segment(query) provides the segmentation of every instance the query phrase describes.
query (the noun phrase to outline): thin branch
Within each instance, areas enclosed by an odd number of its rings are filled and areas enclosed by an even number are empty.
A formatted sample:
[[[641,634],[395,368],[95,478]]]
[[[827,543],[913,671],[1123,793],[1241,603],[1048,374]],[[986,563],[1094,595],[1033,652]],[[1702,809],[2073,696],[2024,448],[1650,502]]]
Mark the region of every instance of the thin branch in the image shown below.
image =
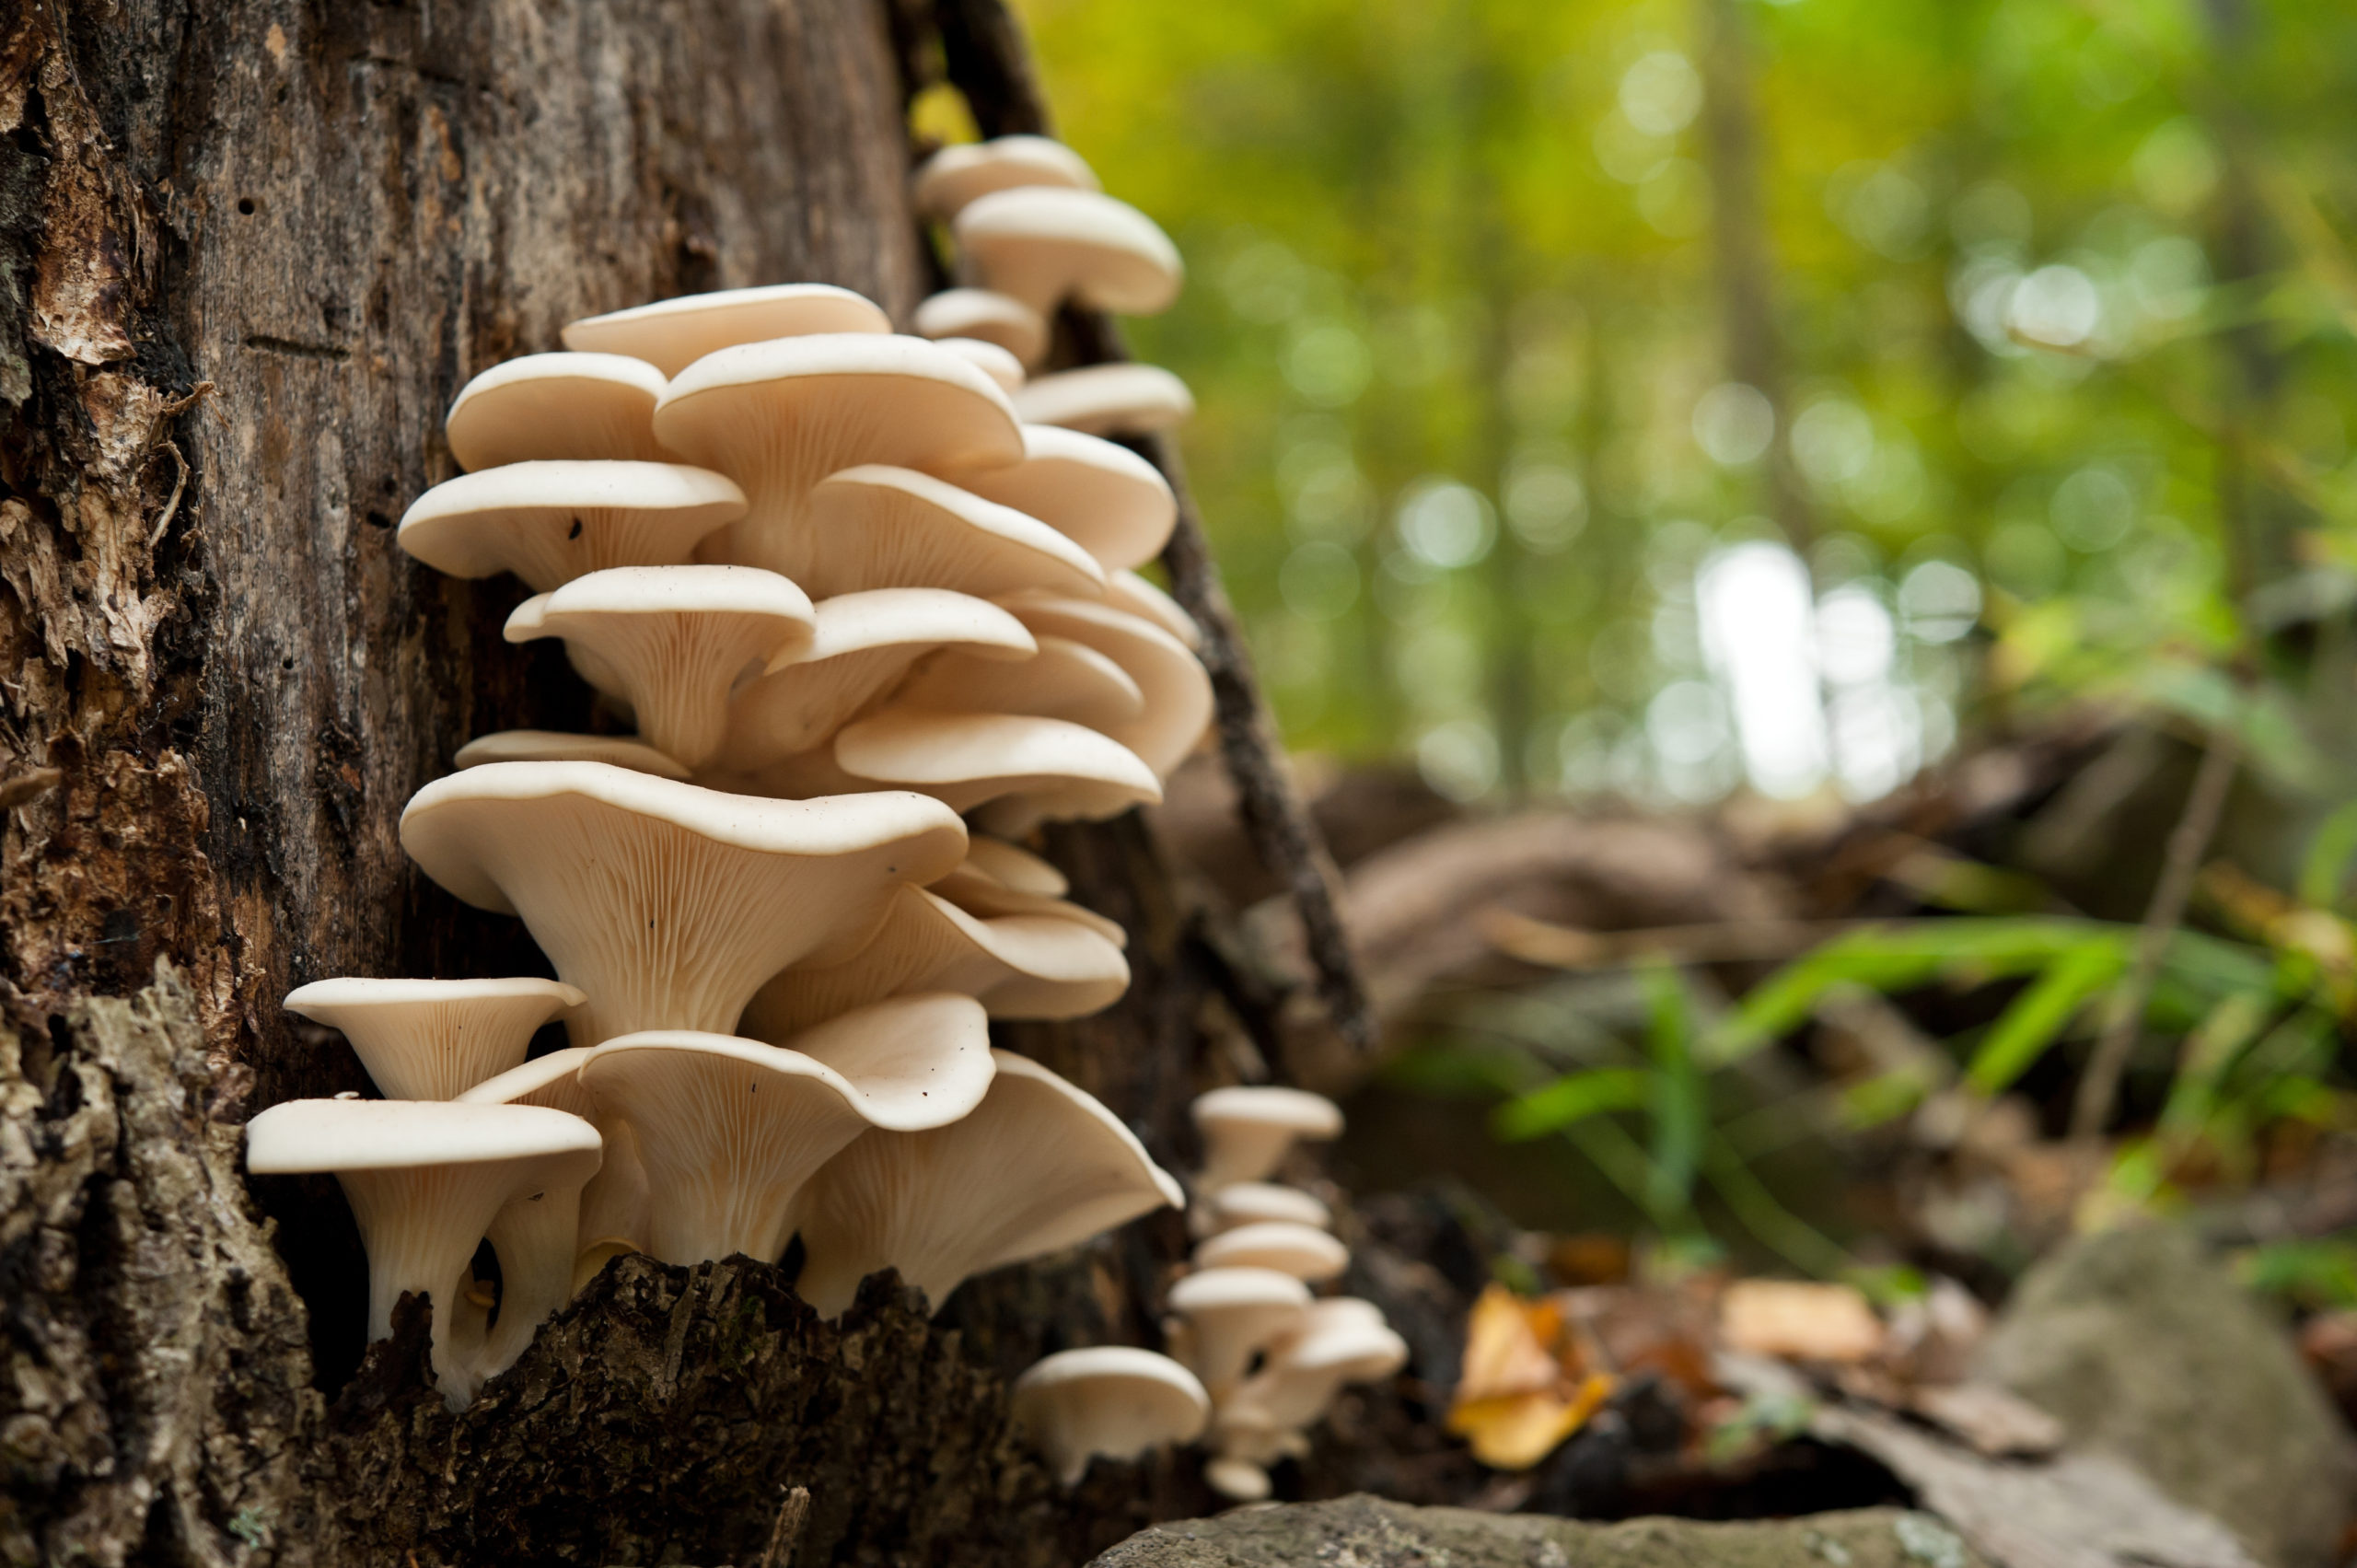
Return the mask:
[[[775,1517],[759,1568],[791,1568],[807,1524],[811,1508],[811,1494],[807,1488],[797,1485],[788,1491]]]

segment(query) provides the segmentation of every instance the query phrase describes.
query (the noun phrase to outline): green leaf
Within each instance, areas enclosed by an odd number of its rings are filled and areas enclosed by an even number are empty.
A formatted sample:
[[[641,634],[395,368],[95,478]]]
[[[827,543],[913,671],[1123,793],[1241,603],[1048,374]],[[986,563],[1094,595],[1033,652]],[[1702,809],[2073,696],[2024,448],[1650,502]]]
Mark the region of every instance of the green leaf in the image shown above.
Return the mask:
[[[2053,1043],[2090,999],[2113,982],[2127,970],[2127,954],[2119,939],[2104,938],[2086,942],[2060,957],[2006,1008],[1984,1038],[1966,1073],[1966,1083],[1983,1096],[1992,1097],[2003,1091]]]
[[[1689,997],[1683,975],[1671,966],[1649,964],[1642,973],[1649,1011],[1647,1050],[1655,1067],[1648,1096],[1653,1125],[1652,1155],[1655,1187],[1653,1208],[1658,1213],[1689,1206],[1697,1163],[1709,1132],[1706,1095],[1691,1050],[1694,1033]]]
[[[1499,1108],[1492,1117],[1492,1132],[1504,1141],[1519,1142],[1540,1136],[1603,1113],[1640,1109],[1649,1102],[1651,1074],[1642,1068],[1604,1068],[1571,1073],[1538,1089],[1527,1093]]]
[[[2357,858],[2357,799],[2334,809],[2320,824],[2312,838],[2299,877],[2297,893],[2302,902],[2316,908],[2331,910],[2340,907],[2342,890],[2352,858]]]

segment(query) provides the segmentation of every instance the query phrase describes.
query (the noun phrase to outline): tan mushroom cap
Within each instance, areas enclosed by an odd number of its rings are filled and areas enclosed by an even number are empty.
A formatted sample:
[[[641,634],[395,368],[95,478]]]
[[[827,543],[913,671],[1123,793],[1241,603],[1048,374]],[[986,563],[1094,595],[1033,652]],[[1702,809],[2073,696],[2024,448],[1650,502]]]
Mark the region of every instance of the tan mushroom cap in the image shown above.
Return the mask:
[[[453,455],[464,469],[478,470],[528,460],[608,459],[654,461],[667,457],[653,431],[653,413],[666,386],[661,373],[637,360],[604,354],[552,353],[528,355],[502,363],[475,377],[459,394],[446,419],[446,434]]]
[[[1205,1269],[1180,1278],[1170,1289],[1167,1305],[1185,1322],[1186,1361],[1216,1398],[1244,1374],[1255,1353],[1295,1332],[1306,1319],[1311,1297],[1306,1284],[1292,1276],[1255,1266]]]
[[[510,570],[538,591],[548,591],[588,572],[610,567],[678,564],[691,560],[696,544],[714,529],[744,515],[747,504],[739,488],[723,474],[679,464],[610,460],[520,461],[466,474],[429,489],[406,512],[396,533],[397,543],[410,555],[447,575],[475,579]]]
[[[893,1266],[938,1309],[960,1283],[975,1274],[1074,1246],[1150,1211],[1184,1201],[1178,1184],[1155,1166],[1132,1133],[1094,1098],[1034,1062],[1005,1051],[993,1051],[997,1072],[980,1105],[960,1121],[927,1132],[865,1133],[824,1167],[807,1188],[800,1227],[807,1259],[796,1289],[821,1315],[832,1317],[850,1305],[865,1275]]]
[[[653,418],[661,439],[688,459],[731,475],[749,497],[749,516],[704,541],[705,559],[775,569],[801,582],[811,542],[809,493],[826,477],[866,463],[937,470],[983,469],[1013,463],[1023,455],[1020,431],[1006,393],[971,363],[924,340],[905,336],[839,333],[757,343],[717,351],[689,366],[667,389]]]
[[[714,765],[724,772],[751,772],[822,744],[836,729],[892,688],[920,658],[949,648],[980,664],[1028,662],[1038,645],[1011,612],[970,595],[940,588],[885,588],[828,597],[815,605],[815,630],[808,646],[791,663],[745,683],[730,699],[726,739]]]
[[[1314,1196],[1295,1188],[1267,1182],[1255,1181],[1232,1183],[1209,1195],[1198,1207],[1205,1216],[1203,1235],[1214,1235],[1244,1225],[1278,1221],[1329,1231],[1333,1218],[1328,1205]]]
[[[1086,161],[1066,145],[1043,135],[1017,134],[975,143],[946,145],[928,158],[911,177],[911,200],[920,216],[946,221],[975,198],[995,191],[1026,186],[1045,186],[1093,191],[1099,189],[1098,180]]]
[[[691,772],[669,755],[633,737],[605,736],[535,730],[496,731],[475,738],[459,749],[453,761],[461,771],[495,762],[588,761],[603,763],[672,780],[687,781]]]
[[[562,330],[565,348],[630,356],[652,365],[665,377],[674,377],[694,361],[723,348],[768,340],[830,333],[889,333],[889,319],[877,305],[851,290],[822,284],[784,284],[685,296],[575,320]]]
[[[1128,315],[1153,315],[1167,309],[1177,297],[1185,272],[1178,251],[1158,225],[1137,208],[1102,192],[1037,185],[1004,189],[975,197],[951,221],[962,280],[1013,296],[1047,317],[1068,298],[1085,308]]]
[[[969,863],[929,886],[927,890],[977,917],[1040,916],[1078,923],[1097,933],[1117,948],[1127,948],[1127,934],[1119,923],[1074,902],[1051,895],[1019,891],[976,873]]]
[[[595,1048],[571,1047],[549,1053],[474,1086],[459,1098],[464,1103],[536,1105],[563,1110],[584,1118],[598,1128],[605,1144],[603,1164],[579,1193],[573,1222],[571,1289],[575,1293],[607,1259],[643,1248],[648,1201],[648,1182],[631,1125],[618,1117],[601,1114],[594,1097],[579,1077],[579,1070]],[[585,1269],[591,1253],[599,1255]]]
[[[1202,1434],[1210,1412],[1209,1396],[1192,1374],[1169,1358],[1131,1346],[1106,1346],[1065,1351],[1044,1358],[1019,1376],[1013,1387],[1010,1405],[1015,1418],[1031,1433],[1063,1485],[1078,1484],[1095,1456],[1132,1461],[1159,1447],[1190,1442]]]
[[[1342,1130],[1341,1111],[1330,1099],[1306,1091],[1273,1086],[1238,1086],[1215,1089],[1197,1098],[1190,1109],[1206,1144],[1205,1168],[1197,1180],[1197,1188],[1209,1193],[1237,1181],[1262,1181],[1271,1175],[1297,1139],[1331,1139]]]
[[[1214,1492],[1235,1503],[1252,1503],[1265,1501],[1271,1493],[1271,1480],[1264,1468],[1248,1460],[1222,1455],[1206,1461],[1203,1477]]]
[[[1223,1423],[1261,1424],[1280,1433],[1300,1432],[1323,1416],[1344,1383],[1379,1380],[1396,1374],[1409,1359],[1407,1343],[1394,1330],[1358,1312],[1320,1314],[1314,1305],[1300,1334],[1277,1349],[1263,1370],[1237,1387],[1222,1415]]]
[[[389,1336],[392,1309],[402,1293],[424,1293],[432,1297],[436,1380],[454,1405],[471,1400],[478,1378],[455,1328],[471,1257],[509,1201],[554,1187],[578,1188],[598,1167],[600,1142],[597,1130],[579,1118],[546,1108],[408,1100],[331,1100],[285,1101],[255,1116],[246,1128],[247,1168],[257,1174],[334,1173],[346,1193],[370,1261],[369,1340]]]
[[[1064,638],[1094,648],[1122,668],[1136,681],[1144,701],[1141,715],[1103,726],[1105,732],[1144,760],[1159,778],[1167,778],[1185,759],[1214,715],[1214,697],[1207,670],[1194,655],[1161,627],[1097,601],[1027,596],[1007,605],[1035,635]]]
[[[1190,419],[1195,408],[1191,394],[1178,377],[1160,367],[1136,364],[1109,364],[1062,371],[1031,379],[1013,398],[1014,406],[1025,423],[1062,427],[1097,436],[1144,436],[1173,428]]]
[[[834,739],[833,760],[845,772],[877,784],[918,790],[962,811],[1005,795],[1052,793],[1061,809],[1080,819],[1100,819],[1161,798],[1160,786],[1148,765],[1118,741],[1095,730],[1063,721],[1021,715],[944,713],[890,707],[845,726]]]
[[[796,579],[820,598],[884,587],[939,587],[991,598],[1027,591],[1051,591],[1094,597],[1105,587],[1105,571],[1070,538],[1037,519],[913,469],[869,463],[833,473],[814,487],[808,500],[809,530],[801,544]]]
[[[315,981],[295,989],[284,1000],[286,1009],[341,1030],[378,1088],[390,1099],[449,1100],[474,1085],[522,1063],[535,1031],[565,1010],[584,1004],[586,995],[572,986],[535,978],[472,980],[369,979],[348,977]]]
[[[1011,296],[979,288],[952,288],[930,296],[918,306],[911,322],[918,335],[935,341],[962,337],[989,343],[1005,350],[1027,370],[1043,356],[1049,345],[1049,327],[1039,312]]]
[[[1102,731],[1142,717],[1146,702],[1136,681],[1118,664],[1091,646],[1052,635],[1038,639],[1035,657],[1017,663],[983,657],[957,649],[932,656],[894,695],[897,703],[941,711],[1017,714],[1066,720]]]
[[[751,1000],[738,1027],[749,1038],[778,1041],[841,1013],[909,993],[948,992],[977,997],[993,1017],[1067,1019],[1095,1012],[1120,999],[1131,976],[1120,948],[1086,924],[1042,915],[976,918],[927,890],[911,888],[898,892],[883,923],[861,950],[841,963],[798,965],[769,980]]]
[[[1115,570],[1109,573],[1104,600],[1108,606],[1152,621],[1168,632],[1190,651],[1200,654],[1203,642],[1202,630],[1190,614],[1166,591],[1133,570]]]
[[[1203,1268],[1243,1266],[1269,1268],[1313,1284],[1340,1276],[1349,1265],[1349,1251],[1339,1240],[1318,1227],[1289,1221],[1268,1221],[1244,1224],[1204,1239],[1194,1250],[1194,1262]]]
[[[1163,474],[1143,457],[1104,437],[1051,424],[1026,424],[1024,460],[1010,466],[957,475],[958,482],[978,494],[1042,520],[1078,543],[1110,572],[1133,567],[1158,556],[1176,525],[1176,498]]]
[[[801,802],[737,796],[592,762],[493,763],[435,780],[411,800],[401,819],[401,844],[427,875],[466,902],[495,912],[518,913],[559,972],[589,997],[566,1021],[577,1045],[671,1021],[726,1030],[767,977],[807,958],[857,950],[880,922],[894,887],[935,881],[962,859],[966,833],[955,812],[925,796],[889,791]]]
[[[753,567],[685,565],[615,568],[590,574],[524,602],[508,618],[505,635],[514,644],[552,636],[563,638],[578,669],[632,707],[644,740],[692,770],[710,760],[726,738],[730,692],[749,667],[774,669],[802,655],[815,633],[815,612],[805,591],[787,578]]]
[[[960,868],[985,877],[1015,892],[1060,898],[1070,890],[1069,881],[1060,870],[1044,858],[1008,842],[977,833],[970,837],[967,854]]]
[[[1023,364],[1007,349],[983,339],[959,336],[933,338],[943,350],[957,354],[979,368],[1004,390],[1011,394],[1026,384],[1027,375]]]
[[[786,1049],[717,1034],[657,1029],[619,1037],[597,1048],[581,1068],[582,1080],[633,1127],[650,1183],[645,1250],[667,1262],[689,1264],[739,1253],[770,1262],[784,1254],[804,1182],[844,1146],[873,1125],[911,1130],[954,1121],[972,1111],[993,1073],[981,1009],[966,997],[924,996],[900,999],[831,1021]]]

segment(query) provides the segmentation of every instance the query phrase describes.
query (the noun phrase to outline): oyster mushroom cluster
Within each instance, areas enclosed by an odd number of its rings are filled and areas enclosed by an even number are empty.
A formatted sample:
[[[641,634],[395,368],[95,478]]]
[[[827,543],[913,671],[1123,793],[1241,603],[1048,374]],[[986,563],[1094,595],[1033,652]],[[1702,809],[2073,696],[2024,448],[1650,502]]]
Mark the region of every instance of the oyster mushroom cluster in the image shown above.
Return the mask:
[[[1204,1141],[1205,1164],[1193,1181],[1196,1201],[1187,1212],[1195,1244],[1191,1271],[1172,1285],[1166,1335],[1175,1355],[1198,1377],[1210,1400],[1205,1477],[1215,1492],[1242,1502],[1268,1497],[1271,1464],[1306,1453],[1306,1435],[1347,1384],[1388,1378],[1406,1364],[1407,1346],[1371,1301],[1313,1294],[1344,1273],[1349,1252],[1330,1233],[1331,1214],[1316,1195],[1272,1180],[1296,1140],[1331,1138],[1341,1131],[1341,1110],[1322,1097],[1280,1086],[1237,1086],[1213,1090],[1195,1100],[1191,1112]]]
[[[571,323],[562,351],[517,358],[473,378],[450,408],[447,436],[464,473],[425,493],[401,520],[398,543],[427,566],[466,578],[514,574],[533,591],[505,622],[509,642],[557,639],[616,732],[508,731],[477,737],[402,812],[401,844],[430,878],[470,905],[521,918],[559,980],[324,980],[294,992],[288,1008],[344,1032],[386,1099],[287,1102],[250,1124],[251,1169],[339,1176],[370,1254],[372,1339],[405,1291],[431,1298],[435,1373],[447,1400],[464,1404],[613,1256],[640,1250],[671,1264],[805,1250],[798,1289],[821,1314],[840,1314],[868,1273],[891,1266],[937,1306],[969,1275],[1067,1247],[1184,1195],[1104,1105],[1035,1063],[989,1045],[988,1018],[1073,1018],[1108,1006],[1129,983],[1122,928],[1069,900],[1062,876],[1014,841],[1046,821],[1105,819],[1150,801],[1210,725],[1213,697],[1187,616],[1133,570],[1156,556],[1176,521],[1173,494],[1154,465],[1092,431],[1145,427],[1068,389],[1034,405],[1023,379],[1061,303],[1159,309],[1178,285],[1178,256],[1150,220],[1102,193],[1069,152],[1024,139],[941,155],[917,177],[923,211],[950,223],[975,286],[929,300],[912,336],[849,290],[802,283],[680,297]],[[528,1060],[534,1031],[561,1017],[570,1043]]]

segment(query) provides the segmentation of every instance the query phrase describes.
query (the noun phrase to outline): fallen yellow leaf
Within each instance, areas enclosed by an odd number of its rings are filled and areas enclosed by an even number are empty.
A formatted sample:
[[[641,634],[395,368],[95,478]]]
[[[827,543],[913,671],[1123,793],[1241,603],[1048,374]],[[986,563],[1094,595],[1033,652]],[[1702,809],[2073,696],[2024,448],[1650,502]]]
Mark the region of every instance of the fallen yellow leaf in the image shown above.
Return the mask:
[[[1592,1374],[1567,1392],[1551,1390],[1464,1401],[1452,1408],[1446,1424],[1452,1434],[1467,1438],[1475,1458],[1494,1469],[1516,1470],[1532,1468],[1584,1424],[1611,1394],[1616,1382],[1608,1374]]]

